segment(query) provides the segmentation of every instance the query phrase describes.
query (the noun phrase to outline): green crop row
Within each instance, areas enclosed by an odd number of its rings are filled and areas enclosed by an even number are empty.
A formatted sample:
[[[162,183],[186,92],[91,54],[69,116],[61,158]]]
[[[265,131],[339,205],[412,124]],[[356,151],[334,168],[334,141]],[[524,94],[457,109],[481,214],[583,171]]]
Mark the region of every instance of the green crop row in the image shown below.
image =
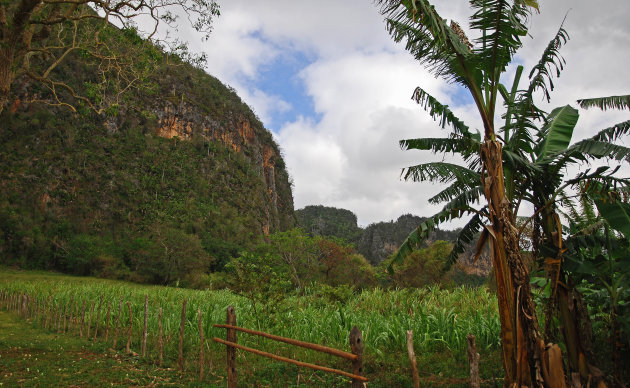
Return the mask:
[[[467,375],[466,358],[466,336],[470,333],[476,337],[477,347],[482,356],[481,377],[492,378],[498,374],[496,357],[500,350],[499,327],[496,298],[484,288],[461,288],[442,290],[436,287],[429,288],[394,290],[373,289],[354,294],[344,304],[332,302],[320,295],[316,284],[306,288],[301,295],[289,294],[271,311],[257,310],[248,300],[227,290],[201,291],[167,287],[145,286],[99,279],[29,274],[22,276],[13,274],[0,281],[0,291],[3,296],[28,295],[31,305],[30,321],[36,324],[47,325],[43,315],[62,310],[67,319],[72,315],[75,324],[61,323],[71,327],[70,331],[78,334],[82,312],[85,304],[85,326],[91,325],[91,340],[103,341],[107,329],[109,344],[113,341],[115,322],[120,322],[117,346],[118,350],[125,349],[129,324],[128,301],[132,311],[132,332],[131,351],[140,353],[144,320],[145,294],[148,298],[147,361],[156,362],[158,357],[158,310],[162,308],[164,366],[176,366],[183,301],[187,301],[183,347],[186,370],[198,371],[200,339],[197,313],[201,311],[203,321],[205,362],[218,376],[225,373],[225,346],[211,341],[212,337],[225,338],[225,330],[213,327],[214,323],[225,323],[227,306],[234,306],[239,326],[349,351],[349,331],[356,325],[363,334],[366,376],[374,381],[371,386],[394,384],[393,380],[408,378],[392,375],[407,374],[406,347],[406,330],[413,330],[415,348],[420,365],[427,364],[431,368],[420,372],[426,376],[443,374],[463,378]],[[348,370],[347,362],[246,334],[238,334],[239,344],[301,360]],[[237,361],[244,373],[254,379],[266,379],[265,374],[288,372],[267,360],[240,352]],[[326,384],[337,384],[348,380],[329,377]],[[98,326],[98,338],[94,339],[94,328]],[[494,360],[484,366],[483,358]],[[47,326],[51,330],[58,330],[58,326]]]

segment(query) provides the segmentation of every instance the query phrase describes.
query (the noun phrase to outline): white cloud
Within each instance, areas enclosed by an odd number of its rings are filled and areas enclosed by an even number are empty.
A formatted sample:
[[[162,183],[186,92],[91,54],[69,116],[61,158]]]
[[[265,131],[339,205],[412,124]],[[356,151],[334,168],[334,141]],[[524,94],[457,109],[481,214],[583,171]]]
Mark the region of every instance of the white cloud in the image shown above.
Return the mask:
[[[444,187],[400,181],[399,174],[402,167],[428,160],[449,160],[450,155],[436,156],[398,149],[398,139],[444,135],[430,117],[409,99],[413,89],[419,85],[453,108],[473,129],[480,128],[474,106],[456,106],[453,96],[458,90],[453,86],[428,74],[402,47],[391,42],[375,4],[364,0],[326,0],[311,2],[290,0],[258,1],[232,0],[224,3],[212,37],[203,47],[192,44],[208,53],[210,73],[236,88],[244,100],[250,104],[266,124],[274,128],[295,184],[294,196],[297,208],[311,204],[321,204],[346,208],[356,213],[361,224],[393,219],[406,212],[427,215],[438,210],[439,206],[429,205],[427,199]],[[530,34],[535,38],[526,37],[516,60],[525,65],[524,82],[529,70],[539,59],[544,48],[557,30],[566,12],[571,8],[565,26],[572,38],[560,52],[568,63],[560,79],[556,79],[550,107],[572,103],[575,107],[575,99],[582,97],[629,93],[630,77],[626,68],[630,58],[630,28],[627,22],[630,3],[623,1],[601,1],[595,6],[585,0],[541,2],[541,14],[532,14]],[[255,81],[265,67],[297,50],[313,61],[299,75],[306,93],[313,101],[317,116],[301,117],[293,122],[277,123],[272,121],[275,113],[292,109],[291,101],[258,88]],[[590,111],[582,113],[576,139],[592,135],[593,131],[628,118],[624,113]],[[457,20],[467,32],[468,2],[463,0],[444,2],[435,0],[437,9],[445,18]],[[512,84],[507,76],[504,83]]]

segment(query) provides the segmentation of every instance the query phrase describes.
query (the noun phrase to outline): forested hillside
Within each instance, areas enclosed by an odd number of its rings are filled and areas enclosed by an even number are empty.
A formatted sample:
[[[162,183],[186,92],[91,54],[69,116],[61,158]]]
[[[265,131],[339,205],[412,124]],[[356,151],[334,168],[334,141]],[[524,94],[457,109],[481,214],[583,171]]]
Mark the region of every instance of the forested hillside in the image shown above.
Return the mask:
[[[288,174],[278,147],[251,109],[243,103],[233,90],[202,71],[141,41],[132,33],[111,28],[107,31],[118,44],[118,52],[145,56],[153,60],[140,86],[97,114],[80,100],[72,107],[55,105],[55,95],[67,92],[49,90],[23,77],[14,84],[10,109],[3,110],[0,120],[0,248],[2,263],[29,268],[46,268],[84,275],[91,274],[157,283],[170,283],[181,279],[182,284],[194,285],[199,275],[218,268],[241,251],[261,241],[265,235],[294,226],[293,202]],[[54,70],[79,94],[92,96],[97,103],[107,95],[96,82],[103,74],[89,59],[76,54]]]
[[[395,221],[373,223],[364,228],[358,227],[356,215],[348,210],[318,205],[296,210],[296,217],[300,226],[308,233],[315,236],[319,236],[339,238],[354,245],[358,253],[362,254],[371,264],[377,265],[386,259],[391,254],[395,252],[412,230],[422,223],[424,218],[410,214],[402,215]],[[437,240],[454,241],[457,236],[458,231],[441,230],[437,228],[425,243],[424,247]]]

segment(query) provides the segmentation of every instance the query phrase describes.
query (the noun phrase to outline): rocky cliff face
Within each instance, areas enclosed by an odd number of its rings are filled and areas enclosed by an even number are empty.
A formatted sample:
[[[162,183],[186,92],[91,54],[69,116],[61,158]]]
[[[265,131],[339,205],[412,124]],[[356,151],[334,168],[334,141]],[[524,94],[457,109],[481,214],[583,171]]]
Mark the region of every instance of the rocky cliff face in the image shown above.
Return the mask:
[[[276,174],[276,163],[281,157],[276,144],[269,139],[269,134],[259,121],[252,123],[248,117],[242,114],[229,114],[221,120],[205,113],[196,106],[183,99],[176,104],[168,100],[163,100],[153,106],[151,112],[155,115],[157,127],[156,132],[159,136],[167,138],[178,138],[191,141],[197,137],[206,142],[213,141],[218,141],[231,148],[234,152],[242,154],[252,163],[265,183],[266,191],[264,199],[265,205],[265,219],[263,223],[263,233],[267,234],[291,226],[293,209],[292,197],[284,197],[279,199],[277,186],[285,187],[289,185],[287,173],[282,163],[280,174]],[[290,189],[286,189],[285,193],[290,193]]]
[[[163,71],[157,74],[156,80],[162,91],[162,97],[150,100],[142,98],[144,120],[140,120],[140,124],[160,137],[171,139],[176,137],[186,141],[207,143],[217,141],[244,157],[253,165],[266,188],[265,193],[251,193],[260,196],[265,206],[265,216],[262,222],[262,233],[267,234],[292,227],[295,223],[293,201],[288,174],[278,147],[271,134],[262,124],[247,105],[242,102],[233,89],[226,87],[213,77],[208,75],[197,69],[190,68],[185,72]],[[138,114],[128,107],[121,107],[119,115],[107,122],[111,133],[134,119],[129,117]]]

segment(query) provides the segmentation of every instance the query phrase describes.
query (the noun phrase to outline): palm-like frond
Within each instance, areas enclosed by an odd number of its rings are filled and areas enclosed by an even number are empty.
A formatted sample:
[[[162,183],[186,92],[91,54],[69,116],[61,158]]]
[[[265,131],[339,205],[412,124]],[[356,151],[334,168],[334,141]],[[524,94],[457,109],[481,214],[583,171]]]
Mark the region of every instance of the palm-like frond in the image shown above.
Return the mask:
[[[569,37],[563,26],[563,22],[553,38],[548,44],[536,66],[530,71],[529,78],[530,82],[528,88],[520,93],[508,107],[505,117],[506,125],[504,132],[512,131],[512,135],[506,147],[515,150],[522,150],[522,152],[532,152],[526,148],[535,143],[531,136],[530,131],[535,132],[537,131],[534,121],[544,119],[546,114],[533,103],[533,95],[537,90],[541,90],[548,102],[550,98],[550,92],[554,87],[552,79],[554,75],[558,77],[566,61],[559,53],[560,48],[568,41]],[[515,117],[515,122],[511,121],[511,116]],[[517,85],[512,85],[514,90]],[[519,79],[515,79],[516,84]]]
[[[443,129],[447,124],[451,126],[456,133],[468,138],[471,138],[479,142],[480,138],[480,134],[473,134],[469,132],[469,127],[462,121],[454,115],[447,105],[442,104],[436,99],[420,87],[416,87],[412,96],[412,100],[416,101],[434,120],[439,119],[439,124]]]
[[[409,167],[402,170],[401,175],[405,181],[410,179],[415,182],[429,181],[434,182],[447,183],[456,180],[462,182],[480,181],[480,177],[479,173],[462,166],[456,164],[441,162],[431,162]]]
[[[596,98],[582,99],[577,101],[580,107],[587,109],[594,107],[598,108],[602,110],[613,109],[630,109],[630,95],[622,95],[620,96],[613,96]]]
[[[454,264],[455,264],[460,254],[464,252],[469,244],[473,242],[477,233],[483,228],[483,220],[479,213],[473,216],[469,221],[461,230],[458,235],[451,252],[447,258],[444,264],[443,270],[448,270]],[[485,207],[481,210],[484,210],[488,207]]]
[[[531,71],[529,75],[530,83],[528,90],[528,95],[532,95],[537,90],[542,90],[544,96],[549,103],[550,100],[550,91],[554,90],[553,77],[553,73],[558,78],[566,62],[559,52],[560,48],[569,40],[569,35],[563,27],[564,20],[559,29],[554,37],[549,43],[543,53],[537,65]]]
[[[451,201],[459,197],[464,197],[467,203],[478,203],[483,193],[483,189],[479,181],[475,182],[470,182],[466,183],[462,182],[455,182],[448,187],[429,199],[428,201],[434,204]]]
[[[466,84],[465,70],[463,64],[463,57],[469,54],[469,49],[427,0],[409,0],[405,1],[389,0],[380,0],[376,2],[381,6],[381,13],[387,17],[387,30],[396,42],[405,41],[407,50],[421,63],[425,64],[437,77],[443,77],[449,81],[455,81]]]
[[[479,154],[480,146],[480,142],[469,137],[455,136],[451,136],[448,138],[429,138],[407,139],[399,141],[400,147],[404,150],[408,150],[413,149],[430,151],[436,154],[449,153],[460,153],[464,159],[467,160],[471,157]]]
[[[600,131],[595,135],[590,138],[591,140],[600,141],[613,141],[617,140],[621,136],[630,133],[630,120],[628,120],[617,124],[611,127],[606,128]]]
[[[470,4],[476,10],[471,18],[470,27],[485,32],[482,36],[476,40],[478,49],[475,50],[475,60],[491,79],[498,81],[498,75],[504,71],[506,67],[511,61],[513,54],[522,46],[521,37],[525,36],[527,32],[526,22],[530,14],[528,7],[524,2],[518,1],[511,2],[504,0],[471,0]]]
[[[544,126],[538,133],[539,143],[535,150],[537,158],[537,163],[542,162],[550,155],[566,150],[570,143],[579,115],[578,111],[567,104],[566,106],[555,108],[549,115]]]
[[[603,141],[599,141],[590,139],[585,139],[574,144],[564,151],[559,152],[555,154],[549,155],[550,159],[557,159],[555,165],[559,168],[564,168],[569,163],[577,161],[584,161],[596,159],[609,159],[630,162],[630,148]]]
[[[607,166],[601,166],[592,171],[589,169],[576,175],[574,178],[567,180],[565,186],[573,186],[577,187],[584,182],[588,183],[581,189],[586,193],[593,198],[599,198],[603,196],[610,197],[620,197],[630,189],[630,178],[620,178],[613,175],[620,169],[620,165],[612,169]]]
[[[442,223],[453,219],[461,217],[466,214],[473,213],[479,213],[474,209],[462,203],[457,199],[446,205],[440,212],[428,218],[410,233],[394,255],[393,259],[388,269],[391,273],[394,264],[401,264],[405,258],[425,240],[429,237],[430,233]]]

